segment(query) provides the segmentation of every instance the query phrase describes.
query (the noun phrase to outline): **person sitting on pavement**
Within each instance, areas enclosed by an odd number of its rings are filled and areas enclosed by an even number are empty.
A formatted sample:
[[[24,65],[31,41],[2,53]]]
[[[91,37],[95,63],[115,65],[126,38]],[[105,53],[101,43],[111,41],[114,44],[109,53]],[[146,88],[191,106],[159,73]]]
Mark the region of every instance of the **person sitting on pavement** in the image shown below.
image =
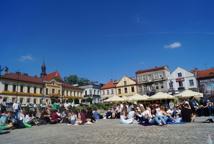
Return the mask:
[[[131,110],[128,114],[127,108],[128,107],[124,106],[120,116],[120,122],[123,124],[133,124],[134,120],[134,110]]]
[[[60,122],[61,118],[57,112],[57,110],[53,109],[49,118],[50,118],[50,122],[51,124],[55,124]]]

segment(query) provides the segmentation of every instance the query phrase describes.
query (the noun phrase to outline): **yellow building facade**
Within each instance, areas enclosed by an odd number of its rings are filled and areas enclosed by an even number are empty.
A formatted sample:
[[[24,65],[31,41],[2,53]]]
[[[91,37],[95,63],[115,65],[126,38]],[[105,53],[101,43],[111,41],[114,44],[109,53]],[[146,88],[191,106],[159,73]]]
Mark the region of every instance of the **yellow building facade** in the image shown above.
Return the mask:
[[[122,77],[119,81],[116,86],[117,95],[120,96],[131,96],[137,93],[137,89],[136,82],[135,80],[127,76],[123,76],[125,77]]]

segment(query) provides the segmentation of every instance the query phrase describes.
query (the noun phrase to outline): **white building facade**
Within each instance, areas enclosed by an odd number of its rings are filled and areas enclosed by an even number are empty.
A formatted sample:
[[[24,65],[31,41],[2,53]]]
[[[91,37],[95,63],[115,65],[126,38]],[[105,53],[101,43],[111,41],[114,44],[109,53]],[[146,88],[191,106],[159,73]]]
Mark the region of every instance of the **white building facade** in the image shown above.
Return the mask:
[[[169,87],[169,91],[174,91],[176,92],[189,89],[192,90],[197,90],[197,82],[196,78],[194,74],[180,67],[178,67],[170,74],[168,82]]]
[[[82,92],[83,96],[83,99],[85,99],[87,103],[87,100],[89,98],[91,98],[91,102],[94,103],[98,103],[100,102],[101,94],[101,85],[97,84],[88,84],[90,85],[80,86],[81,89],[83,89],[83,94]]]

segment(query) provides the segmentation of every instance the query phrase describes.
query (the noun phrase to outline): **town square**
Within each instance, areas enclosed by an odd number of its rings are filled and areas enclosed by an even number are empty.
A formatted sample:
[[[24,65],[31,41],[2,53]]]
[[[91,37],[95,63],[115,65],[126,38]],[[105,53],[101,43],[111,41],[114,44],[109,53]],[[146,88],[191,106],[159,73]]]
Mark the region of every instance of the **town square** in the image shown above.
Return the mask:
[[[34,0],[30,1],[24,0],[0,1],[0,140],[0,144],[57,144],[61,143],[90,144],[188,144],[214,144],[214,65],[213,60],[214,18],[213,1],[157,0],[139,0],[133,1],[115,0],[82,0],[78,1],[60,0]]]

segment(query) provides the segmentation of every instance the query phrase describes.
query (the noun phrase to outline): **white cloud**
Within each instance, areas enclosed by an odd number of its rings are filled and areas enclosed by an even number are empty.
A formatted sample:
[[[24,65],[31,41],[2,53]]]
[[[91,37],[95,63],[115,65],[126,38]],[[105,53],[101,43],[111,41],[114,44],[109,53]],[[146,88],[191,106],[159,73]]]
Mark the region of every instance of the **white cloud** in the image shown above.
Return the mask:
[[[27,61],[32,61],[33,59],[34,58],[30,55],[24,55],[20,57],[19,60],[20,61],[22,62]]]
[[[172,43],[164,46],[164,47],[170,49],[174,49],[179,48],[183,45],[179,42],[174,42]]]

